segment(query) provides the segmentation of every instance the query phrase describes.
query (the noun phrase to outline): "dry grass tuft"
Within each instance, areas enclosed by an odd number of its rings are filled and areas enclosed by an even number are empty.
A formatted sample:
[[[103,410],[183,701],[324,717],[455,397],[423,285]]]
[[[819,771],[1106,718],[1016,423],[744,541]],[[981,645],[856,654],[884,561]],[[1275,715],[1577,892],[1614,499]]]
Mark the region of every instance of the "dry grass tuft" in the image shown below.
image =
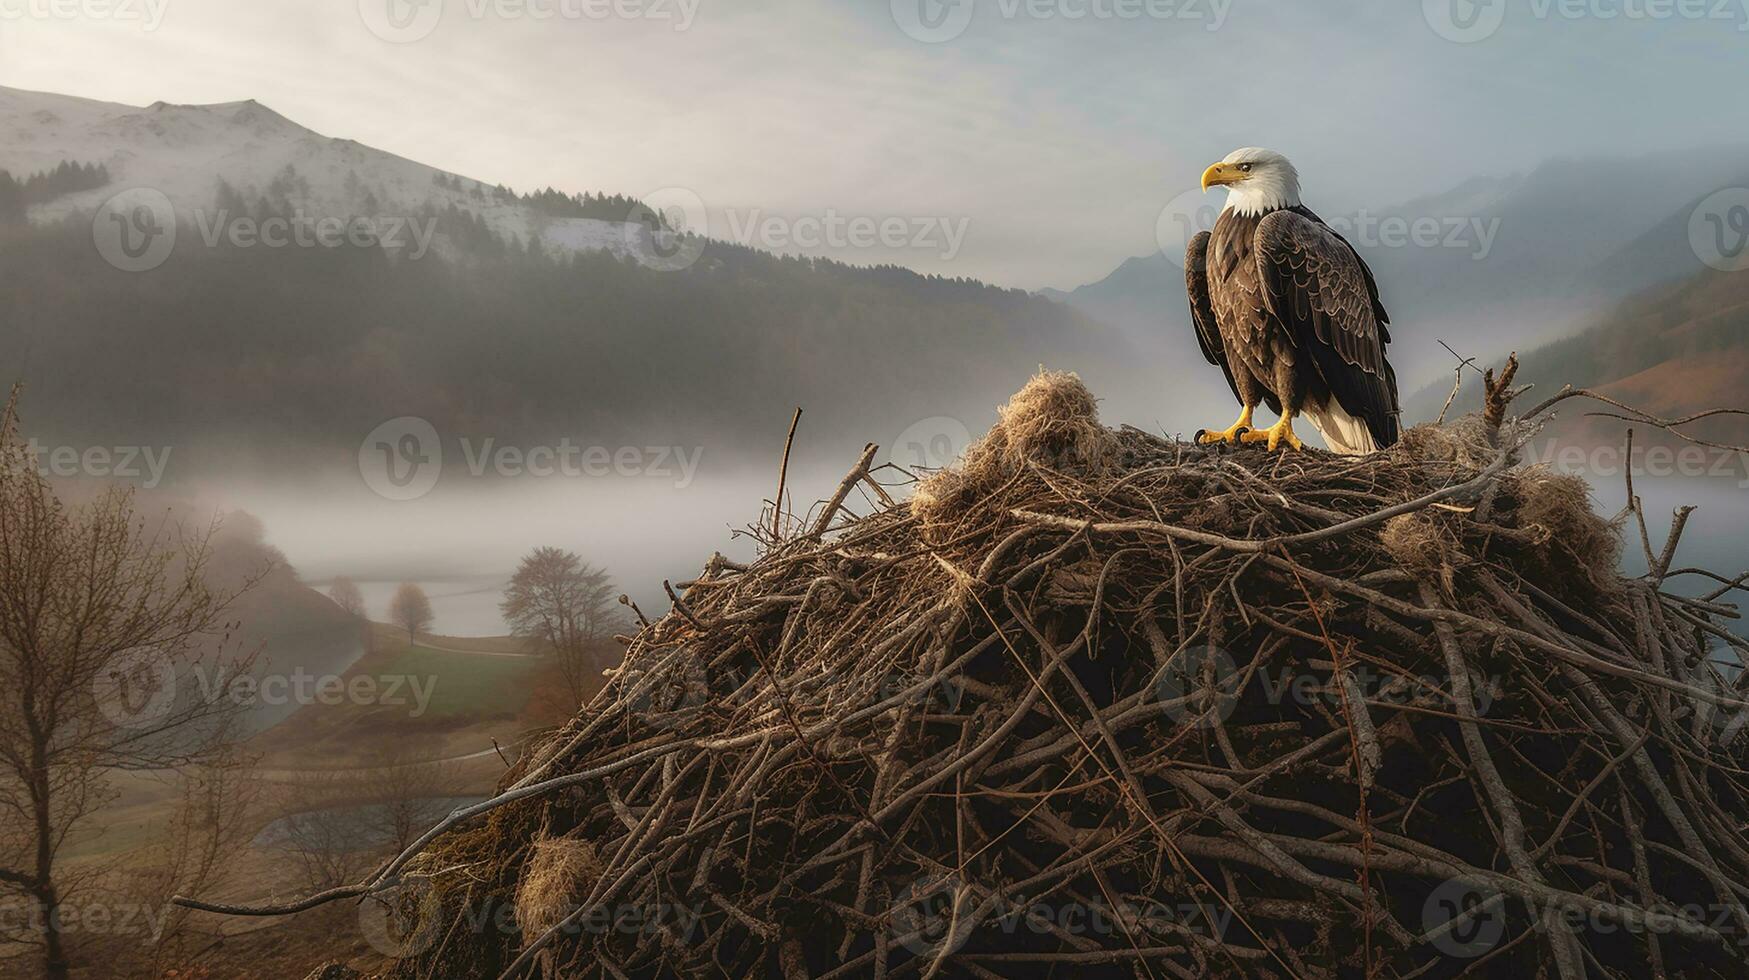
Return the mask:
[[[524,866],[515,897],[516,920],[525,942],[531,942],[564,919],[586,897],[601,875],[602,866],[594,846],[584,840],[573,838],[548,838],[534,841],[531,855]]]
[[[1437,518],[1424,510],[1397,516],[1386,522],[1380,535],[1381,543],[1399,565],[1406,569],[1420,571],[1435,571],[1450,561],[1451,544],[1439,526]]]
[[[1402,461],[1434,466],[1449,465],[1478,470],[1487,465],[1495,451],[1488,432],[1478,416],[1467,416],[1440,426],[1425,424],[1412,427],[1403,433],[1398,444],[1388,452]]]
[[[1516,520],[1520,527],[1532,532],[1539,545],[1532,548],[1525,571],[1554,584],[1557,591],[1567,592],[1560,585],[1578,585],[1571,574],[1575,569],[1584,573],[1586,586],[1594,590],[1604,589],[1615,578],[1621,555],[1620,533],[1593,510],[1591,487],[1579,476],[1559,473],[1544,467],[1535,467],[1518,474],[1511,491],[1517,499]]]
[[[1733,731],[1692,724],[1691,709],[1749,710],[1726,686],[1693,686],[1705,638],[1680,624],[1718,626],[1714,609],[1691,606],[1613,568],[1614,538],[1581,484],[1514,461],[1535,420],[1413,429],[1399,449],[1362,458],[1185,444],[1099,427],[1093,397],[1073,375],[1040,374],[957,466],[926,479],[913,500],[849,521],[837,534],[782,537],[747,567],[713,564],[627,646],[626,666],[538,755],[505,776],[507,820],[459,832],[437,868],[468,867],[445,899],[452,921],[483,905],[514,904],[521,936],[474,932],[394,968],[397,980],[456,975],[648,978],[676,976],[1004,976],[1419,977],[1452,967],[1439,914],[1457,885],[1500,895],[1487,976],[1559,976],[1562,963],[1611,962],[1625,975],[1650,975],[1656,958],[1706,980],[1743,977],[1749,905],[1729,882],[1749,880],[1749,833],[1728,816],[1749,808],[1749,754]],[[695,919],[636,932],[551,928],[587,892],[610,908],[684,907]],[[1038,908],[1110,908],[1199,909],[1189,920],[1124,916],[1124,929],[1067,934],[1038,926]],[[1683,911],[1698,895],[1719,900],[1713,915]],[[1230,929],[1200,913],[1234,909]]]
[[[916,487],[910,502],[912,511],[927,528],[938,528],[958,520],[1015,476],[1035,466],[1088,479],[1100,477],[1112,466],[1117,444],[1114,434],[1099,423],[1096,398],[1075,373],[1040,371],[998,411],[998,420],[986,435],[969,447],[960,463],[933,474]]]

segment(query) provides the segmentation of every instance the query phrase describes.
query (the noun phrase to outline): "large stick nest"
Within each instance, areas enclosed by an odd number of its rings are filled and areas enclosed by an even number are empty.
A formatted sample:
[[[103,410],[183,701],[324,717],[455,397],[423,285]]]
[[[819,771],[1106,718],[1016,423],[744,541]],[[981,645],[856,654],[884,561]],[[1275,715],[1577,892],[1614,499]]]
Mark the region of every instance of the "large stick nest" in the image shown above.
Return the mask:
[[[1412,430],[1395,450],[1365,458],[1196,446],[1100,427],[1081,382],[1061,375],[1036,378],[959,467],[928,478],[910,502],[773,542],[750,568],[718,560],[677,592],[673,611],[637,634],[604,694],[517,764],[487,826],[470,824],[394,872],[436,888],[437,940],[396,968],[399,975],[900,977],[1078,975],[1156,977],[1741,976],[1747,962],[1749,862],[1739,696],[1709,659],[1728,639],[1724,588],[1703,599],[1670,595],[1664,567],[1632,580],[1617,572],[1618,529],[1593,514],[1584,484],[1516,463],[1512,452],[1534,423],[1498,416]],[[513,910],[523,929],[468,928],[536,893],[564,904]],[[555,863],[552,841],[567,841],[580,859]]]

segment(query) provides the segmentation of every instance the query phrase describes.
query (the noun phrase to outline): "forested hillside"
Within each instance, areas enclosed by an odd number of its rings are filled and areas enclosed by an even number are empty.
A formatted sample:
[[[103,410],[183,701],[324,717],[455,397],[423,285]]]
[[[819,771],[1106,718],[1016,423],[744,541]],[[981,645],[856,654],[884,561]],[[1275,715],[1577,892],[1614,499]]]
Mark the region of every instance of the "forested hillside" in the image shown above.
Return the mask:
[[[1749,409],[1749,278],[1739,274],[1709,272],[1679,283],[1655,288],[1626,301],[1587,331],[1522,354],[1519,380],[1537,383],[1540,394],[1551,394],[1565,384],[1594,388],[1646,411],[1671,418],[1716,408]],[[1740,417],[1707,420],[1692,431],[1737,445],[1749,440],[1749,422]],[[1450,388],[1448,384],[1431,386],[1418,393],[1405,409],[1414,421],[1437,414]],[[1591,439],[1620,440],[1623,423],[1591,422],[1567,429]],[[1472,410],[1479,401],[1479,387],[1471,377],[1454,410]]]
[[[497,236],[474,216],[455,208],[417,220],[437,219],[441,246],[415,261],[377,248],[241,248],[183,227],[172,258],[150,273],[128,274],[109,267],[93,248],[89,220],[0,232],[0,307],[9,323],[0,337],[0,364],[31,381],[30,420],[37,432],[84,444],[178,444],[182,461],[224,448],[227,464],[299,465],[309,450],[353,452],[366,432],[388,417],[420,415],[447,433],[511,440],[587,440],[606,445],[766,443],[796,404],[808,407],[810,434],[880,440],[929,415],[985,412],[1043,361],[1098,373],[1124,363],[1124,346],[1109,330],[1064,307],[1022,292],[887,267],[859,268],[826,261],[780,257],[714,241],[683,271],[660,271],[607,253],[555,254]]]

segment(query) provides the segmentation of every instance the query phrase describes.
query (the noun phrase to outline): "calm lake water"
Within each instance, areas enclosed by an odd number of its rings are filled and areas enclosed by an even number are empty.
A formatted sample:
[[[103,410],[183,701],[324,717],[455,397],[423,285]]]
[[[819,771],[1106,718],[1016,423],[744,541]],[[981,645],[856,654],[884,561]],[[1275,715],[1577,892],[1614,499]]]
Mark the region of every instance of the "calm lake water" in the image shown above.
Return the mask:
[[[237,490],[233,502],[263,519],[270,542],[281,548],[306,581],[322,589],[334,575],[349,575],[360,583],[372,617],[385,620],[389,598],[402,580],[419,582],[431,597],[436,617],[434,632],[460,636],[501,634],[507,631],[498,610],[502,592],[520,557],[536,546],[551,545],[570,549],[610,571],[619,586],[651,614],[668,608],[661,581],[694,577],[714,550],[742,560],[754,554],[753,541],[732,533],[758,518],[762,502],[775,492],[775,474],[722,474],[706,469],[686,488],[654,480],[533,480],[439,486],[424,498],[407,502],[386,501],[354,483],[295,495],[263,488]],[[1697,565],[1732,575],[1749,568],[1749,490],[1738,486],[1738,477],[1639,479],[1655,549],[1662,546],[1675,506],[1697,505],[1678,555],[1678,565]],[[790,472],[794,501],[813,501],[831,493],[843,471],[816,465]],[[1626,496],[1619,476],[1595,479],[1598,512],[1613,517]],[[1630,575],[1642,573],[1645,563],[1631,525],[1623,563]]]
[[[776,472],[756,476],[700,471],[691,484],[680,488],[671,481],[618,478],[598,480],[561,478],[442,484],[417,501],[387,501],[356,483],[340,481],[310,492],[290,493],[270,487],[236,487],[226,491],[226,504],[246,510],[263,520],[268,541],[282,550],[305,582],[324,591],[334,576],[347,575],[359,583],[371,617],[386,622],[388,602],[401,581],[420,583],[431,599],[436,620],[432,632],[456,636],[500,635],[508,631],[497,607],[520,558],[539,545],[575,550],[586,561],[607,569],[619,587],[651,615],[668,608],[661,582],[694,578],[715,550],[741,561],[754,556],[754,541],[733,532],[759,519],[762,502],[775,494]],[[842,469],[791,469],[789,484],[797,507],[831,494],[849,463]]]

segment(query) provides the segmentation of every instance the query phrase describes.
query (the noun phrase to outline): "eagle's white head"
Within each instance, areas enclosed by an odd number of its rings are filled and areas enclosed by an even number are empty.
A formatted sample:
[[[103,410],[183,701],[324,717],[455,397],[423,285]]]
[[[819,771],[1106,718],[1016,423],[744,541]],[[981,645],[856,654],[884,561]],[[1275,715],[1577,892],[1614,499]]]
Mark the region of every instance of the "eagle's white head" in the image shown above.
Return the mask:
[[[1247,216],[1256,216],[1276,210],[1297,206],[1301,203],[1298,171],[1286,157],[1274,151],[1256,147],[1247,147],[1235,151],[1220,162],[1209,167],[1202,176],[1202,187],[1205,192],[1214,185],[1228,187],[1228,197],[1225,209]]]

